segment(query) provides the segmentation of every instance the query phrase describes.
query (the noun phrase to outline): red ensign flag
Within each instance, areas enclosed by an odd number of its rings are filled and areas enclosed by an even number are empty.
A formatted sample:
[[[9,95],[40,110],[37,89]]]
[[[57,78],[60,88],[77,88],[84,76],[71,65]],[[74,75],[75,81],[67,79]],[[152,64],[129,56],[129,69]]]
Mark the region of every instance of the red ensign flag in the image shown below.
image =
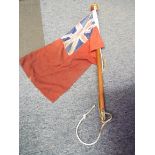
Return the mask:
[[[20,59],[20,63],[28,77],[30,78],[33,83],[47,98],[53,102],[72,86],[72,85],[87,69],[91,64],[96,64],[96,49],[104,47],[98,28],[96,20],[92,11],[90,14],[81,21],[65,35],[52,43],[29,54],[25,56]]]

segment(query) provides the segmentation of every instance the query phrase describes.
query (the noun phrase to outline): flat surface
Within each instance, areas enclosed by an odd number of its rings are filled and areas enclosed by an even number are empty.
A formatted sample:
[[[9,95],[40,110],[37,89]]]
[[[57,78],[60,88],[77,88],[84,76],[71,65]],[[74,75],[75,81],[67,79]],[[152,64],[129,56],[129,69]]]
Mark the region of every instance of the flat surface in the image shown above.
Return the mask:
[[[40,8],[40,1],[38,0],[20,0],[19,3],[19,38],[20,36],[19,44],[19,48],[20,52],[19,53],[20,57],[21,57],[31,52],[32,51],[44,46],[44,37],[43,33],[41,17]]]
[[[113,120],[104,129],[101,137],[99,141],[96,145],[90,147],[80,144],[75,135],[75,128],[84,113],[86,113],[95,103],[97,106],[97,74],[96,66],[92,65],[70,89],[53,104],[40,93],[27,78],[20,67],[20,155],[134,155],[134,109],[135,103],[134,80],[134,4],[134,0],[116,0],[107,1],[97,0],[100,6],[99,18],[101,34],[105,41],[105,49],[103,49],[103,53],[106,57],[108,65],[107,69],[104,73],[106,104],[107,111],[111,112],[113,115]],[[88,14],[90,4],[95,1],[90,0],[82,1],[70,0],[62,1],[40,0],[44,36],[46,44],[51,42],[57,38],[63,35],[82,18]],[[93,141],[97,135],[99,128],[98,111],[97,107],[89,116],[87,120],[82,124],[79,131],[84,141],[89,142]]]

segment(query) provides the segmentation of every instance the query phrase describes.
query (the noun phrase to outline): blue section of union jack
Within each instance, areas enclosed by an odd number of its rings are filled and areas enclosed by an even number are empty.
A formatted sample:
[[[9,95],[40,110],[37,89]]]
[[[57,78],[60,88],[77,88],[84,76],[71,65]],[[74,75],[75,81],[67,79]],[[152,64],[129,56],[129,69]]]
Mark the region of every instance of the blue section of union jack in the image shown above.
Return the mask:
[[[90,37],[92,32],[92,29],[96,26],[95,24],[95,20],[93,18],[93,14],[91,13],[83,19],[74,27],[65,35],[62,37],[60,38],[62,39],[66,50],[68,54],[69,55],[70,55],[77,51],[77,49],[83,45]]]

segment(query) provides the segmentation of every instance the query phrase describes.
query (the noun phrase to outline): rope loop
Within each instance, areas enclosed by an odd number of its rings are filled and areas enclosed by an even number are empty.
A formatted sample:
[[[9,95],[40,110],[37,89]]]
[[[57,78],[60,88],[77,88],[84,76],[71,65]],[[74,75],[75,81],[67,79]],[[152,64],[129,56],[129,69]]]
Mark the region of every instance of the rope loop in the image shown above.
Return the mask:
[[[106,112],[105,111],[105,115],[108,117],[106,117],[107,119],[103,122],[98,135],[95,141],[91,143],[89,143],[83,142],[79,136],[78,131],[79,127],[83,120],[85,120],[87,116],[95,107],[95,105],[93,105],[91,109],[86,113],[85,113],[79,122],[76,127],[76,135],[78,139],[80,142],[81,143],[84,145],[89,146],[93,145],[97,143],[101,135],[102,130],[105,125],[109,122],[111,121],[112,117],[112,115],[110,113]]]

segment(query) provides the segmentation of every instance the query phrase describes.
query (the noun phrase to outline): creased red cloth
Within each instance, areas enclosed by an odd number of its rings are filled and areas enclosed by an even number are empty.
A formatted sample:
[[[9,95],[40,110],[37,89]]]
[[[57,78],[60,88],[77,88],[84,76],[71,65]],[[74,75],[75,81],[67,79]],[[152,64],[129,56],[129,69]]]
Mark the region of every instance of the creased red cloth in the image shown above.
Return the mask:
[[[94,27],[91,34],[90,39],[79,48],[72,55],[68,55],[65,48],[62,40],[58,39],[52,43],[44,47],[32,52],[29,54],[25,56],[20,59],[20,63],[28,77],[30,78],[33,83],[47,98],[53,102],[57,100],[60,96],[70,88],[76,80],[78,80],[81,75],[86,71],[91,64],[96,64],[96,55],[95,51],[99,48],[103,48],[104,46],[103,42],[101,38],[97,27]]]

